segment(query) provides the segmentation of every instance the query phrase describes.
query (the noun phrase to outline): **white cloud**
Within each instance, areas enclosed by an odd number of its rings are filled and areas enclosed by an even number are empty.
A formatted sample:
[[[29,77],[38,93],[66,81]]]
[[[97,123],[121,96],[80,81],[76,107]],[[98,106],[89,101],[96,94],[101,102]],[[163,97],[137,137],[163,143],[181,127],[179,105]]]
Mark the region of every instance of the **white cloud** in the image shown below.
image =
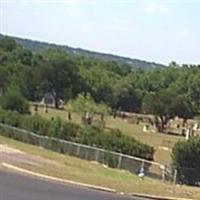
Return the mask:
[[[144,5],[144,11],[148,14],[155,14],[162,15],[166,15],[171,13],[171,11],[168,6],[162,3],[158,2],[151,2]]]

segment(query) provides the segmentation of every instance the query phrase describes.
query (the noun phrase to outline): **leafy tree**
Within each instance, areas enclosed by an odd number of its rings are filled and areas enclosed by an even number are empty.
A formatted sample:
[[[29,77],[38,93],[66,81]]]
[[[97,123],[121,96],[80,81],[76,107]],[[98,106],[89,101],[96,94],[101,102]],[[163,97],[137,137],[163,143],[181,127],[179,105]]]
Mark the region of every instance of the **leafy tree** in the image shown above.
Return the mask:
[[[70,102],[73,108],[76,112],[80,112],[84,113],[88,112],[93,113],[97,113],[108,114],[109,110],[109,107],[104,104],[99,104],[95,103],[95,102],[92,98],[90,94],[82,95],[84,94],[79,94],[77,98],[74,100],[73,100]]]
[[[177,65],[179,64],[175,61],[171,61],[169,64],[170,67],[180,67],[180,65]]]
[[[159,119],[161,123],[161,125],[157,124],[158,131],[162,132],[165,128],[169,120],[177,116],[185,118],[194,117],[195,113],[193,106],[188,100],[185,96],[178,95],[172,91],[168,90],[163,90],[156,93],[150,93],[145,96],[143,103],[143,110],[148,113],[150,113],[156,115]]]
[[[13,86],[10,86],[6,91],[0,98],[0,105],[3,109],[7,110],[16,111],[20,113],[25,113],[25,114],[29,113],[29,104],[26,99],[22,96],[17,88]]]
[[[66,97],[69,98],[71,97],[71,92],[79,79],[78,69],[75,64],[71,59],[66,56],[66,54],[57,50],[50,49],[43,53],[43,55],[45,60],[42,64],[44,65],[37,68],[35,76],[39,78],[40,83],[39,86],[43,91],[44,93],[48,91],[49,92],[51,92],[55,99],[55,107],[58,108],[59,106],[59,99],[64,97],[64,92],[68,91],[67,92]]]
[[[4,38],[3,36],[0,40],[0,48],[6,51],[11,51],[17,48],[17,44],[13,38],[6,36]]]
[[[12,82],[13,86],[14,84],[18,86],[22,95],[26,97],[26,99],[33,101],[38,99],[36,97],[36,92],[38,83],[36,82],[36,78],[34,76],[34,70],[32,70],[32,68],[28,66],[22,66],[15,74],[13,74],[12,78]]]
[[[89,92],[95,100],[97,102],[103,102],[108,104],[112,104],[113,90],[113,85],[115,85],[117,76],[113,73],[105,69],[101,68],[100,64],[98,62],[97,66],[93,66],[92,68],[87,70],[83,68],[82,67],[81,73],[81,77],[82,75],[83,79],[88,87],[88,91],[86,92]]]
[[[194,105],[196,109],[196,110],[200,111],[200,75],[199,68],[197,72],[198,73],[195,73],[188,78],[188,95],[190,99],[190,100]]]
[[[117,97],[117,100],[116,107],[121,110],[132,112],[138,112],[140,107],[140,97],[138,92],[133,90],[129,91],[125,89],[123,90],[125,91],[121,91]]]
[[[15,53],[17,58],[22,64],[31,66],[32,64],[32,62],[33,56],[31,51],[23,48],[18,48],[16,52]]]
[[[174,112],[179,116],[190,117],[200,113],[200,74],[199,65],[194,65],[186,64],[182,66],[174,61],[170,63],[168,67],[159,69],[145,70],[130,67],[130,65],[123,62],[105,60],[94,57],[82,56],[75,54],[70,54],[57,50],[53,44],[54,49],[46,50],[42,53],[38,51],[38,47],[31,44],[30,48],[34,49],[34,53],[16,43],[15,40],[9,37],[2,37],[0,40],[0,93],[6,89],[10,84],[15,85],[20,88],[20,93],[28,99],[32,101],[40,101],[46,92],[50,93],[54,96],[55,102],[55,107],[58,107],[59,98],[63,98],[67,101],[74,98],[80,93],[87,94],[88,92],[97,104],[104,104],[114,109],[119,109],[134,112],[141,112],[145,104],[148,104],[147,99],[159,100],[159,111],[163,107],[164,120],[163,126],[168,119],[175,115],[170,113],[171,107],[167,111],[163,106],[170,102],[170,106],[174,108]],[[161,96],[165,90],[173,94],[166,98]],[[152,113],[157,113],[148,108],[143,110]],[[158,117],[163,116],[159,113]]]
[[[3,90],[3,89],[8,81],[8,73],[6,69],[2,67],[1,69],[0,67],[0,91]]]

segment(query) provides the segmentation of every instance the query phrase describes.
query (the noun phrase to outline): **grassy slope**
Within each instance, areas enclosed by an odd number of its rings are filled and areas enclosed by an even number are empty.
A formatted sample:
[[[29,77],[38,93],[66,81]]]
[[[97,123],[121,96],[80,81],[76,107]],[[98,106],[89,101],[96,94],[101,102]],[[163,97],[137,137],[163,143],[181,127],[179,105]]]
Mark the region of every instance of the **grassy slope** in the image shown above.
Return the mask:
[[[158,162],[166,165],[170,165],[171,160],[170,151],[168,151],[158,148],[162,146],[163,146],[171,148],[177,141],[185,139],[183,137],[166,135],[162,134],[154,133],[144,133],[142,130],[143,125],[142,124],[138,125],[134,124],[131,124],[118,118],[117,119],[113,119],[113,118],[109,116],[107,117],[106,118],[106,126],[109,127],[116,128],[120,129],[123,133],[129,136],[133,137],[142,142],[150,145],[154,147],[156,151],[155,153],[154,160]],[[39,114],[44,117],[50,119],[57,116],[61,117],[63,120],[67,120],[67,112],[64,110],[49,109],[49,113],[44,113],[44,109],[43,108],[39,108]],[[81,124],[81,116],[76,113],[72,113],[72,121],[75,123]]]
[[[62,165],[57,167],[47,166],[32,166],[29,164],[27,165],[23,163],[17,165],[21,167],[45,174],[68,179],[70,180],[79,181],[86,183],[93,184],[101,186],[107,186],[111,188],[117,189],[117,191],[122,191],[128,193],[135,192],[149,194],[169,196],[185,197],[199,199],[200,197],[200,189],[193,187],[179,186],[173,187],[173,185],[165,184],[159,181],[148,178],[145,178],[142,182],[137,176],[125,171],[108,168],[103,167],[101,164],[90,162],[72,157],[60,154],[34,146],[26,144],[10,139],[0,136],[0,144],[5,144],[11,147],[13,147],[26,152],[30,154],[36,155],[56,161]]]

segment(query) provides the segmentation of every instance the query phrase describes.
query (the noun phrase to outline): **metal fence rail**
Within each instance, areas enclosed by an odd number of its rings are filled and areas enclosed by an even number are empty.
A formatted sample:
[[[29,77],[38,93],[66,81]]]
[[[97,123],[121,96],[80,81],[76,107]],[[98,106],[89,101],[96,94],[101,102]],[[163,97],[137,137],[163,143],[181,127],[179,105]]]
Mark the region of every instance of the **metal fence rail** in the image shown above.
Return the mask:
[[[7,137],[27,143],[40,146],[57,152],[73,156],[83,159],[92,161],[96,161],[107,165],[111,167],[116,168],[127,170],[133,173],[138,174],[143,166],[145,176],[162,180],[166,180],[166,168],[161,163],[153,162],[135,157],[115,152],[107,151],[103,149],[98,148],[68,141],[45,136],[41,136],[31,132],[21,129],[4,124],[0,123],[0,134]]]

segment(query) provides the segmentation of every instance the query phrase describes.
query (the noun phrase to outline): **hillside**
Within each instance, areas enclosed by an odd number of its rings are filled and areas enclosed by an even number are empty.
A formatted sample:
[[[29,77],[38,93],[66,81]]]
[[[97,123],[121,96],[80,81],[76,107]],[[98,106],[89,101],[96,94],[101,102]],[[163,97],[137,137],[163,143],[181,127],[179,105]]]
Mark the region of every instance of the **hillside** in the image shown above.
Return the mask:
[[[76,48],[70,47],[66,45],[59,45],[45,42],[41,42],[32,40],[14,37],[13,37],[16,41],[19,44],[29,49],[34,52],[40,52],[45,49],[48,48],[57,48],[62,50],[70,54],[74,54],[83,56],[101,59],[119,62],[122,63],[128,64],[135,68],[148,69],[156,68],[160,68],[165,67],[164,65],[155,63],[153,62],[149,62],[137,59],[134,59],[126,57],[104,53],[97,52],[93,51],[86,50],[81,48]],[[1,37],[4,35],[0,34],[0,38]]]

